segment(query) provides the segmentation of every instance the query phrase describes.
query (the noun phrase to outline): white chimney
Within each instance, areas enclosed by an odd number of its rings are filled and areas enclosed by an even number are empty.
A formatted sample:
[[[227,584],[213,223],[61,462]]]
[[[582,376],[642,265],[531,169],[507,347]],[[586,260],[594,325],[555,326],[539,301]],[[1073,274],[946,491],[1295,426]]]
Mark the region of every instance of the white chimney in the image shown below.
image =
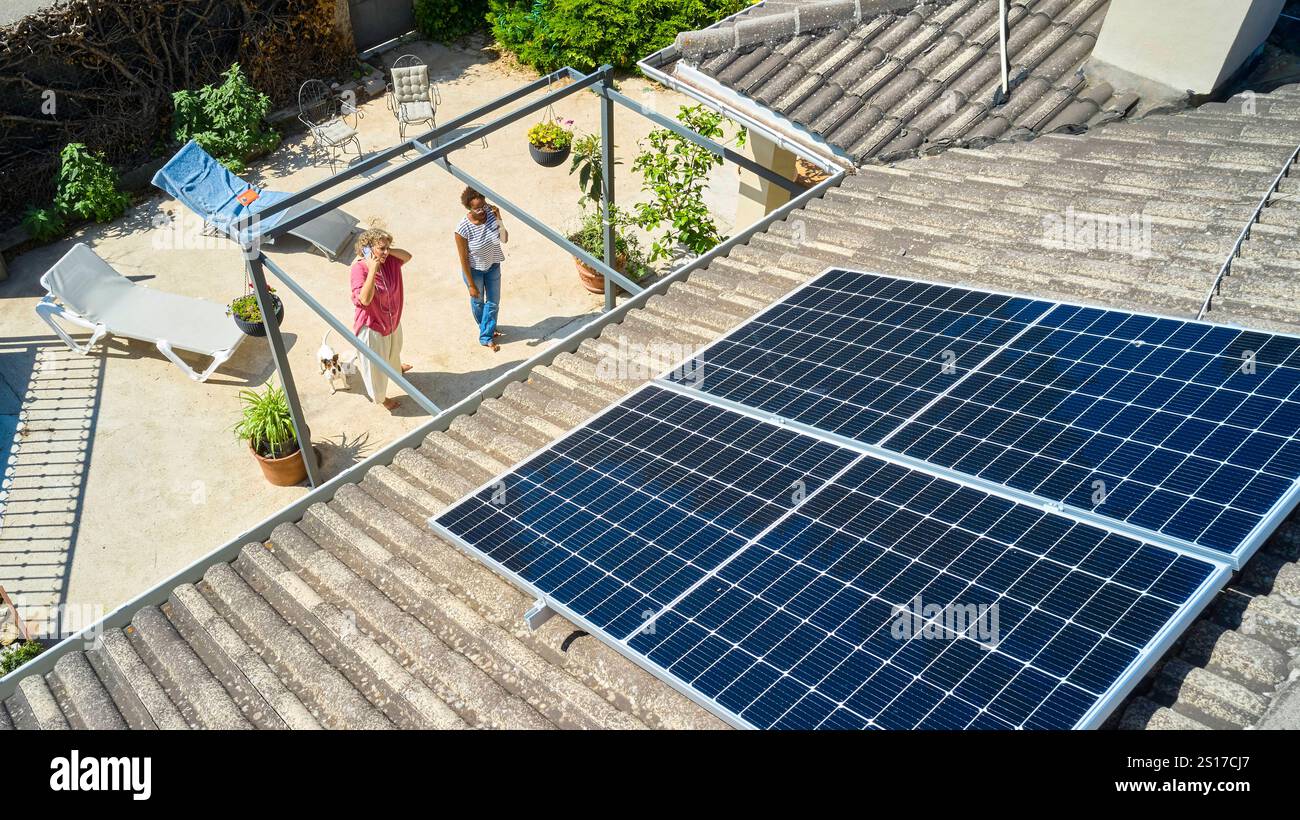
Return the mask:
[[[1112,0],[1088,68],[1094,77],[1105,76],[1109,68],[1166,86],[1175,93],[1209,94],[1229,80],[1271,33],[1286,0]]]

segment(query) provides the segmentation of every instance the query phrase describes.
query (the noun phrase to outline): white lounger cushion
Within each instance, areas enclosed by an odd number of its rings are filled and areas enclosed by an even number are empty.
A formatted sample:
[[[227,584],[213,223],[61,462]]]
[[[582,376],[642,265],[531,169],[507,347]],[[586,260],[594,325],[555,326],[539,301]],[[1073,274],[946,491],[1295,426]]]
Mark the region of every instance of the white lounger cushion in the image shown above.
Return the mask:
[[[107,333],[156,343],[163,342],[173,348],[211,356],[234,347],[244,335],[223,306],[203,299],[174,294],[137,285],[120,274],[84,244],[77,244],[41,278],[42,285],[68,309],[86,320],[103,326]]]

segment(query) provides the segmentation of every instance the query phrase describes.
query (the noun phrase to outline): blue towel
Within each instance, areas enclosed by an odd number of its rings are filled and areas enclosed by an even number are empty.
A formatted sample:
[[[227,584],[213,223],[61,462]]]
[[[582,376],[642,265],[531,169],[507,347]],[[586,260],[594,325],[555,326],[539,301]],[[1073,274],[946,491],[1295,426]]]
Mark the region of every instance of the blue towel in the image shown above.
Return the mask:
[[[257,214],[290,195],[284,192],[264,190],[249,206],[242,205],[236,198],[252,187],[227,169],[191,139],[153,177],[152,183],[222,230],[231,238],[246,244],[279,222],[287,212],[274,214],[264,220],[256,218]]]

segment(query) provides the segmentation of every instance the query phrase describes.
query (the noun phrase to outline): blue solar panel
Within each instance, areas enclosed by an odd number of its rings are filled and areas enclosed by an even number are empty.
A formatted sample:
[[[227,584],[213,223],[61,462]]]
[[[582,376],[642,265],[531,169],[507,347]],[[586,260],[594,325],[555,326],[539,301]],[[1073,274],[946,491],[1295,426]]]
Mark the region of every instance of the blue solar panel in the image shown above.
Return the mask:
[[[737,725],[786,728],[915,727],[1073,727],[1101,713],[1205,599],[1222,567],[1049,513],[650,385],[434,519],[434,528],[484,557],[572,618]],[[929,617],[926,606],[984,613],[983,627],[960,636],[933,627],[949,616]],[[920,613],[911,632],[897,633],[910,604]]]
[[[883,446],[923,460],[1239,558],[1267,536],[1268,523],[1300,479],[1300,339],[1200,323],[1062,304],[925,410],[916,420],[883,442]]]
[[[854,458],[850,451],[651,386],[635,394],[444,513],[437,522],[450,533],[609,633],[623,637],[742,547]]]
[[[697,390],[863,442],[877,443],[1045,312],[1050,302],[843,271],[829,271],[700,353],[694,360],[667,378]]]
[[[1170,625],[1196,612],[1226,571],[1220,566],[867,456],[631,638],[629,646],[727,711],[758,728],[1070,728],[1101,717],[1159,641],[1177,634]],[[916,628],[927,615],[932,629]]]

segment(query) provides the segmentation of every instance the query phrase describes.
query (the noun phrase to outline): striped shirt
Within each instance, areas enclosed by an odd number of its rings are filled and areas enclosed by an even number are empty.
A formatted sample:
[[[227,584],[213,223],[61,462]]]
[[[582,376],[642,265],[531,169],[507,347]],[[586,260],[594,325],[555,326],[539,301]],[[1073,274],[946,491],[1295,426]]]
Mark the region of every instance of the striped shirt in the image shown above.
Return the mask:
[[[500,239],[500,225],[494,212],[489,208],[482,224],[474,224],[467,216],[461,220],[455,232],[466,240],[468,246],[470,266],[473,270],[485,271],[493,265],[505,261]]]

